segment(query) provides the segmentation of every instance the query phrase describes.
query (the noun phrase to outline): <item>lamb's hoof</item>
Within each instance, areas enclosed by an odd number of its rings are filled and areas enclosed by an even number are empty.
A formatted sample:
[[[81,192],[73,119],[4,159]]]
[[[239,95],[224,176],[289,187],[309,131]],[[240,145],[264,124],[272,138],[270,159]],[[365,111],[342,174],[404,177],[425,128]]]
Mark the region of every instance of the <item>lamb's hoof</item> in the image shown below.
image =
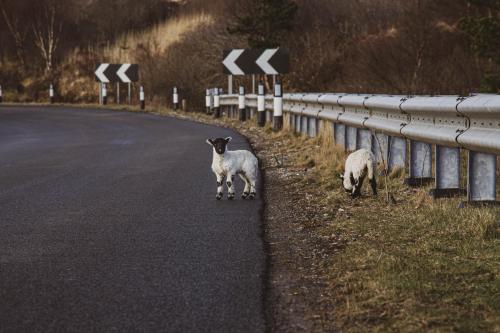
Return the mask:
[[[256,195],[255,191],[254,193],[253,191],[251,194],[250,192],[249,199],[254,199]]]
[[[218,193],[216,197],[216,200],[221,200],[223,196],[223,193]]]
[[[249,192],[245,192],[240,196],[244,199],[245,199],[251,194]]]
[[[235,196],[234,192],[233,194],[228,194],[228,199],[230,200],[234,200]]]

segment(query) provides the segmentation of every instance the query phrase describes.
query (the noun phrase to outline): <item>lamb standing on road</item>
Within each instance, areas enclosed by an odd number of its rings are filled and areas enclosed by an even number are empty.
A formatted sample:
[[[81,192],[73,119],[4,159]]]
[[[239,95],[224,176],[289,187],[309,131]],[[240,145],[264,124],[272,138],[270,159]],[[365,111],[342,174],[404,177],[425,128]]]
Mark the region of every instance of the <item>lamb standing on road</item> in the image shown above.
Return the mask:
[[[350,154],[347,159],[345,165],[345,174],[340,176],[343,180],[343,185],[346,191],[351,193],[352,197],[357,197],[361,195],[361,188],[365,177],[368,176],[374,196],[377,195],[377,187],[375,175],[375,158],[372,152],[365,149],[361,149]]]
[[[225,176],[228,190],[228,199],[233,200],[235,195],[234,183],[235,175],[239,175],[241,179],[245,182],[245,187],[241,198],[248,198],[253,199],[256,195],[256,187],[258,164],[257,158],[250,152],[245,150],[231,151],[227,151],[227,144],[232,138],[229,137],[225,138],[207,139],[206,142],[213,147],[213,155],[212,170],[217,178],[217,194],[216,199],[221,200],[223,196],[223,180]]]

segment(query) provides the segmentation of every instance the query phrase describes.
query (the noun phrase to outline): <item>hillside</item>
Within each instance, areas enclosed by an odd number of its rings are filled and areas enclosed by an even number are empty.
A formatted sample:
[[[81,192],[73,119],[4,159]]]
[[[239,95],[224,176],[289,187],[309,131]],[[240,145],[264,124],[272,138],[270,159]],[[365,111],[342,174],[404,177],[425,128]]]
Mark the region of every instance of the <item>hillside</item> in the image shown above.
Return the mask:
[[[296,0],[297,9],[293,16],[280,18],[285,24],[283,29],[269,32],[264,37],[273,40],[272,45],[288,48],[292,56],[292,72],[283,78],[287,91],[331,91],[410,94],[465,94],[481,91],[497,92],[499,67],[497,58],[498,43],[491,43],[486,48],[477,43],[485,39],[476,32],[480,28],[474,20],[492,14],[493,23],[498,23],[499,11],[484,1],[421,0],[401,1]],[[26,35],[24,52],[31,48],[31,65],[22,67],[8,28],[0,36],[0,40],[9,41],[10,50],[2,50],[0,79],[8,92],[17,89],[28,100],[40,97],[49,81],[53,82],[63,94],[62,98],[67,101],[95,100],[95,88],[84,88],[73,81],[92,81],[96,63],[107,61],[140,63],[142,83],[146,88],[150,100],[163,100],[173,85],[179,86],[184,96],[196,103],[202,102],[203,89],[215,83],[225,87],[226,80],[221,71],[221,54],[223,49],[250,46],[252,34],[259,33],[258,27],[251,33],[229,33],[242,18],[255,22],[261,20],[271,26],[278,21],[257,11],[253,1],[174,1],[149,0],[138,6],[127,0],[95,0],[82,7],[82,3],[75,0],[66,12],[82,8],[81,13],[63,25],[60,45],[53,60],[54,67],[49,71]],[[85,31],[75,31],[75,40],[70,39],[70,27],[83,22],[92,27]],[[56,4],[56,18],[60,15],[56,0],[45,0],[41,3]],[[237,78],[236,84],[248,83],[248,78]],[[13,18],[15,14],[6,13],[5,17]],[[108,18],[111,14],[114,19],[112,25]],[[279,3],[284,1],[273,0],[268,3]]]

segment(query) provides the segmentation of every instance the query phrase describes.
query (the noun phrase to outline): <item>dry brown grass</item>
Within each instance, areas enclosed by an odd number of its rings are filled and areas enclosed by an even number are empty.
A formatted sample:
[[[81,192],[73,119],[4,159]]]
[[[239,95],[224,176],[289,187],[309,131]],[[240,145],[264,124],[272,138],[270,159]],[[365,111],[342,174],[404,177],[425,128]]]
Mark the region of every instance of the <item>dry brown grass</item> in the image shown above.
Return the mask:
[[[137,61],[136,56],[137,49],[144,48],[154,55],[160,55],[167,51],[170,46],[182,40],[184,35],[197,30],[203,25],[209,25],[213,23],[214,19],[210,14],[201,13],[177,17],[155,26],[145,31],[139,32],[130,32],[123,35],[114,43],[106,47],[103,51],[104,57],[110,61],[121,63]]]

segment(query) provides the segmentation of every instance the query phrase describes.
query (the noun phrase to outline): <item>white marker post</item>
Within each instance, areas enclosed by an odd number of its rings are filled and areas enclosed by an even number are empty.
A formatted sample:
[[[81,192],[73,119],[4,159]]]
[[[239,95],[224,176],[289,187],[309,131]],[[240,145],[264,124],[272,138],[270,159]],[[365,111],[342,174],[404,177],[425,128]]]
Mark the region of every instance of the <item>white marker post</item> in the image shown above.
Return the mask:
[[[263,83],[259,81],[258,90],[257,104],[258,118],[258,126],[260,127],[264,127],[266,122],[265,103],[265,88]]]
[[[214,97],[213,95],[214,101],[214,118],[219,118],[220,116],[220,97],[219,92],[220,94],[219,88],[214,88]]]
[[[280,82],[277,82],[274,88],[274,108],[273,129],[275,131],[280,131],[283,127],[283,97],[282,86]]]
[[[50,104],[53,104],[54,102],[54,89],[52,84],[50,84],[49,91],[49,98]]]
[[[4,102],[3,101],[3,96],[2,87],[0,84],[0,103]]]
[[[145,110],[145,98],[144,87],[142,86],[140,86],[140,92],[139,96],[140,100],[140,108],[141,110]]]
[[[239,120],[243,122],[246,121],[246,114],[245,95],[245,90],[244,86],[240,86],[239,89]]]
[[[209,114],[210,114],[211,102],[211,93],[210,89],[206,89],[206,113]]]
[[[102,105],[107,105],[107,90],[106,83],[102,83]]]
[[[174,87],[173,90],[173,109],[175,112],[178,108],[179,100],[178,90],[177,87]]]

